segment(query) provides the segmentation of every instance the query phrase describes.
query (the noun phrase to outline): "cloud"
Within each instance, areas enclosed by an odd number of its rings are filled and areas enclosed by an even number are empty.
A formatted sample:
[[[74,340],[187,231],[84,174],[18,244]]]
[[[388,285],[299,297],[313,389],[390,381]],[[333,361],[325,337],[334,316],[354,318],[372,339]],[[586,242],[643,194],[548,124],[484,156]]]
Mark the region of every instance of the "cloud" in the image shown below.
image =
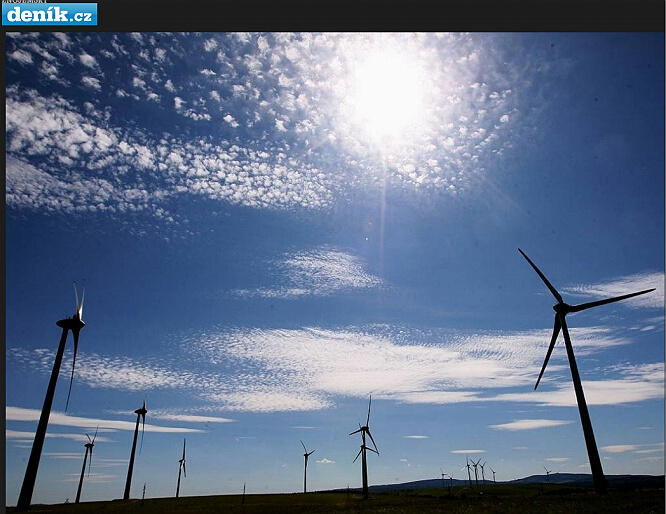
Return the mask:
[[[610,453],[622,453],[632,451],[636,451],[639,447],[635,445],[611,445],[609,446],[605,446],[600,448],[602,451]]]
[[[602,380],[583,380],[583,387],[587,405],[614,405],[664,399],[664,362],[643,365],[617,367],[613,369],[623,378]],[[573,407],[577,405],[574,390],[570,382],[557,384],[556,389],[549,391],[537,391],[526,393],[513,393],[499,394],[489,399],[493,401],[510,401],[532,403],[544,406]]]
[[[365,397],[372,393],[373,399],[395,402],[437,404],[490,402],[516,402],[549,406],[575,406],[576,402],[563,352],[554,352],[551,365],[538,391],[533,391],[534,378],[543,358],[543,348],[550,330],[501,333],[469,333],[380,324],[362,327],[317,328],[248,328],[223,326],[185,334],[178,343],[178,352],[142,360],[79,352],[76,379],[82,385],[128,391],[177,390],[196,397],[203,405],[195,411],[165,410],[156,414],[162,418],[190,422],[209,422],[204,417],[228,419],[217,414],[222,411],[241,412],[311,411],[329,408],[341,397]],[[623,364],[594,370],[595,378],[583,382],[588,405],[615,405],[664,399],[664,363],[636,365]],[[607,349],[630,342],[609,328],[589,327],[575,330],[578,353],[592,356]],[[7,365],[36,368],[46,376],[51,370],[54,351],[44,349],[28,350],[9,347],[6,351]],[[515,424],[493,425],[495,429],[528,428],[527,422],[518,420]],[[62,370],[70,369],[71,352],[67,352]],[[342,280],[346,284],[357,282]]]
[[[526,419],[522,420],[514,420],[514,421],[502,424],[490,425],[488,427],[496,430],[517,431],[529,430],[554,427],[572,423],[572,421],[562,420],[532,419]]]
[[[654,288],[655,291],[621,301],[622,304],[635,309],[645,308],[654,309],[664,309],[664,287],[665,277],[663,272],[644,272],[594,284],[586,284],[563,288],[563,291],[574,295],[590,297],[597,299],[610,298]]]
[[[258,297],[287,299],[308,296],[326,296],[379,288],[385,285],[382,279],[364,271],[362,263],[358,257],[334,248],[319,248],[314,250],[287,255],[283,259],[272,264],[281,275],[278,281],[287,284],[278,288],[240,289],[232,291],[233,296],[244,298]]]
[[[49,426],[70,426],[83,428],[89,431],[94,430],[98,426],[103,429],[135,431],[136,421],[130,421],[110,420],[72,416],[58,411],[52,411],[49,420]],[[29,409],[11,406],[6,406],[6,421],[38,422],[41,411],[36,409]],[[149,432],[176,433],[187,433],[204,432],[203,430],[175,427],[169,427],[150,424],[141,425],[142,430]],[[83,440],[87,441],[86,435],[82,435]],[[133,414],[128,411],[128,418]],[[34,433],[32,433],[32,438],[34,438]]]
[[[321,464],[335,464],[335,461],[327,459],[328,458],[324,458],[320,460],[315,461],[318,463]]]
[[[465,450],[453,450],[449,453],[460,454],[476,454],[483,453],[487,452],[485,450],[475,449],[467,449]]]
[[[10,440],[28,441],[32,442],[35,436],[35,432],[21,431],[6,429],[6,439]],[[85,434],[58,433],[50,432],[46,432],[46,438],[61,438],[74,440],[85,444],[89,442],[89,441]],[[98,436],[95,442],[112,442],[112,440],[103,436]],[[6,420],[10,421],[9,416]],[[79,454],[76,458],[80,458]],[[38,420],[37,416],[36,420]]]
[[[409,435],[405,436],[401,436],[404,438],[409,439],[428,439],[429,437],[430,436],[418,435]]]
[[[126,216],[135,210],[166,224],[169,199],[200,196],[221,203],[260,209],[330,209],[354,195],[385,183],[390,192],[405,190],[426,194],[457,195],[475,187],[473,179],[520,141],[521,133],[535,123],[529,109],[518,110],[519,99],[534,96],[537,61],[543,73],[545,56],[520,64],[507,58],[492,40],[481,34],[300,33],[234,34],[79,34],[34,33],[7,39],[6,154],[50,177],[41,190],[24,188],[18,193],[8,181],[8,207],[16,209],[51,209],[69,213],[103,209],[106,215]],[[386,50],[405,57],[403,70],[422,77],[424,115],[398,140],[409,144],[376,146],[358,123],[356,111],[348,101],[357,91],[356,73],[365,57]],[[83,70],[88,74],[80,79],[97,112],[80,112],[76,88],[59,88],[59,95],[40,84],[29,90],[16,81],[24,66],[33,65],[53,81],[77,80]],[[137,154],[120,151],[121,140],[134,148],[143,145],[153,157],[148,166]],[[95,199],[96,179],[101,177],[113,186],[113,194]],[[75,204],[57,202],[61,188],[79,190]],[[389,122],[406,115],[388,105]],[[143,126],[130,121],[137,111],[145,112]],[[382,158],[389,166],[377,166],[381,148],[392,148]],[[98,146],[99,136],[114,138],[112,145]],[[166,158],[173,152],[183,157],[178,165]],[[101,78],[112,75],[118,79],[102,87]],[[150,121],[165,118],[158,128]],[[242,130],[244,145],[235,139]],[[512,123],[497,123],[509,116]]]
[[[552,462],[556,462],[561,463],[566,462],[570,460],[570,458],[564,457],[549,457],[551,458],[546,458],[546,461]]]
[[[158,419],[191,423],[231,423],[236,421],[232,419],[210,416],[179,414],[174,414],[169,412],[158,410],[151,410],[151,417]]]

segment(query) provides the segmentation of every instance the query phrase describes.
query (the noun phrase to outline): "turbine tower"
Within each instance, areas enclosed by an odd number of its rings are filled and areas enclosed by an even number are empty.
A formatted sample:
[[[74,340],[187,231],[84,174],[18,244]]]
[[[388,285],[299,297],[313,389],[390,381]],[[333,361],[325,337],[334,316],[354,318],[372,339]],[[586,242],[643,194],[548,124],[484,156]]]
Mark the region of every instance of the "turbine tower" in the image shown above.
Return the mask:
[[[179,496],[179,491],[181,479],[181,470],[183,473],[185,478],[186,476],[185,460],[186,462],[185,454],[186,440],[184,437],[183,452],[182,457],[179,461],[179,469],[177,487],[176,494],[176,498],[180,497]]]
[[[82,319],[82,314],[85,292],[85,283],[80,304],[76,285],[74,281],[75,303],[75,312],[72,317],[59,320],[55,324],[62,329],[62,333],[42,409],[25,474],[16,509],[18,511],[25,511],[29,509],[33,493],[41,455],[54,396],[68,334],[71,329],[73,337],[74,347],[71,378],[65,410],[67,409],[73,378],[80,330],[86,325]]]
[[[304,493],[307,493],[307,469],[308,459],[310,455],[314,453],[314,450],[310,452],[308,452],[302,440],[300,441],[304,449],[305,453],[303,454],[304,456]]]
[[[486,483],[485,482],[485,479],[484,468],[486,461],[484,461],[484,463],[480,465],[482,474],[482,484]]]
[[[536,390],[546,367],[560,331],[562,331],[569,363],[580,416],[595,489],[598,494],[603,494],[607,492],[607,486],[602,467],[583,390],[565,318],[567,314],[578,312],[594,307],[615,302],[654,291],[654,288],[607,299],[575,305],[570,305],[564,302],[562,297],[545,276],[523,251],[519,249],[520,252],[545,284],[557,301],[553,307],[555,314],[554,328],[551,340],[541,371],[535,385]]]
[[[79,503],[85,471],[88,454],[90,454],[90,467],[92,464],[92,456],[94,444],[96,438],[97,432],[99,427],[98,426],[92,439],[92,441],[87,433],[86,435],[88,438],[89,442],[84,445],[86,449],[85,452],[82,470],[76,496],[75,503]],[[90,469],[89,467],[88,473],[90,473]]]
[[[353,462],[356,462],[360,454],[362,458],[362,469],[363,495],[364,499],[367,499],[369,495],[368,492],[367,460],[367,455],[366,457],[367,450],[373,451],[379,455],[378,449],[372,436],[369,430],[369,423],[371,403],[371,395],[370,397],[366,425],[361,426],[359,422],[359,429],[349,434],[352,435],[360,432],[362,437],[362,443],[359,452]],[[372,442],[374,449],[366,446],[366,433]]]
[[[491,468],[490,469],[493,475],[493,483],[496,483],[495,476],[496,472]]]
[[[144,400],[142,407],[134,411],[137,416],[137,418],[135,430],[128,471],[125,488],[123,499],[125,500],[129,499],[131,484],[134,461],[139,426],[139,422],[140,418],[143,418],[143,425],[141,445],[143,440],[143,435],[145,428],[145,416],[147,412],[146,405]]]

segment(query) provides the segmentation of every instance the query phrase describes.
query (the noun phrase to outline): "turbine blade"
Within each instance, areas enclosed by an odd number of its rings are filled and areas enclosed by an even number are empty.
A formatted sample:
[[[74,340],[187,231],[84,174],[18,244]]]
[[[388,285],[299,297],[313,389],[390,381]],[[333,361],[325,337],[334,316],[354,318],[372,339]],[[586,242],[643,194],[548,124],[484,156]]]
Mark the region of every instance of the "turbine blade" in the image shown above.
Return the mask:
[[[183,452],[183,454],[182,459],[185,460],[186,443],[186,439],[184,439]]]
[[[354,460],[353,459],[353,463],[355,463],[359,456],[360,456],[363,449],[363,448],[362,446],[358,453]]]
[[[91,444],[92,442],[92,441],[88,434],[85,434],[88,439]]]
[[[143,413],[141,414],[142,420],[142,433],[140,449],[140,454],[141,452],[144,435],[145,429],[145,413]],[[144,401],[144,405],[145,407],[145,403]]]
[[[185,462],[183,462],[183,472],[185,479],[186,477],[186,469]]]
[[[92,464],[93,448],[91,445],[90,450],[90,459],[88,465],[88,477],[89,475]]]
[[[379,453],[378,450],[377,446],[369,430],[370,429],[366,430],[366,431],[372,442],[375,447],[376,454],[377,453]]]
[[[551,340],[544,362],[540,373],[535,385],[534,389],[536,390],[542,377],[550,357],[561,328],[561,323],[560,319],[559,314],[555,314],[555,320],[553,334]]]
[[[99,424],[96,429],[96,431],[92,440],[91,442],[94,446],[94,442],[96,438],[96,436],[98,432]]]
[[[76,283],[74,280],[74,284],[75,302],[75,313],[78,314],[79,308],[79,304],[78,293],[76,285]]]
[[[83,319],[82,318],[82,315],[83,307],[85,296],[85,281],[84,279],[84,283],[81,300],[80,304],[77,305],[77,315],[79,320]]]
[[[371,395],[370,395],[368,411],[367,417],[366,426],[369,426],[370,411],[371,407]]]
[[[69,401],[71,393],[71,389],[73,381],[75,366],[76,359],[78,346],[78,342],[79,334],[78,330],[73,330],[74,348],[72,368],[69,387],[67,400],[66,402],[65,413],[67,410]]]
[[[362,429],[360,427],[359,429],[355,431],[350,433],[349,435],[352,435],[356,433],[361,432]]]
[[[301,439],[300,441],[303,447],[305,452],[307,453],[307,450],[303,442],[302,441]]]
[[[376,450],[369,447],[365,448],[370,451],[375,452],[378,456],[379,454],[380,453]]]
[[[603,300],[585,303],[570,307],[570,312],[578,312],[590,308],[606,304],[615,302],[629,298],[647,293],[655,290],[655,288],[650,289],[621,296]]]
[[[519,251],[532,267],[546,285],[556,299],[559,303],[563,303],[563,299],[559,293],[552,285],[545,276],[533,262],[529,258],[520,248]]]

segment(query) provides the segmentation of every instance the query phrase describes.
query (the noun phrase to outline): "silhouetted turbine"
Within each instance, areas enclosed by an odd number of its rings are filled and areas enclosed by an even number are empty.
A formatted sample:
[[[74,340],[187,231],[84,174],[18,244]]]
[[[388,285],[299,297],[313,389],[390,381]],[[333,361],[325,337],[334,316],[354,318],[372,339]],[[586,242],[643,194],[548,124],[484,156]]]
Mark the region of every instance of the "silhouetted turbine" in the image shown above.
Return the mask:
[[[314,450],[308,453],[308,452],[302,440],[300,441],[303,447],[305,452],[304,455],[304,493],[308,492],[307,491],[307,469],[308,459],[310,455],[314,453]]]
[[[496,472],[491,468],[490,469],[493,474],[493,483],[496,483],[495,476]]]
[[[551,471],[552,470],[548,470],[545,466],[544,469],[545,469],[547,476],[547,480],[550,485],[550,480],[549,475]]]
[[[82,487],[86,466],[86,461],[90,452],[90,468],[92,464],[92,456],[94,444],[99,426],[96,431],[92,439],[92,441],[87,433],[86,435],[88,438],[89,442],[84,445],[86,449],[79,483],[76,496],[75,503],[79,503]],[[89,467],[88,474],[91,472]]]
[[[472,484],[471,479],[470,467],[469,460],[468,456],[466,456],[466,466],[460,469],[463,470],[466,468],[467,468],[468,477],[468,481],[470,488]]]
[[[472,466],[474,467],[475,479],[475,483],[478,488],[478,470],[477,468],[479,464],[480,460],[480,458],[475,464],[473,460],[472,461]]]
[[[51,409],[63,356],[68,333],[71,329],[73,335],[74,345],[72,372],[65,410],[67,410],[73,377],[80,330],[86,325],[81,318],[85,293],[85,284],[80,304],[75,282],[74,284],[75,300],[75,313],[72,318],[67,318],[57,321],[56,325],[62,328],[62,333],[45,398],[22,486],[16,508],[17,511],[24,511],[29,509],[34,488]]]
[[[143,434],[145,430],[145,416],[147,412],[146,405],[144,400],[142,407],[134,411],[137,416],[136,426],[135,427],[133,443],[131,453],[128,471],[125,488],[123,499],[125,500],[129,499],[135,454],[138,433],[139,423],[140,418],[144,418],[143,419],[142,442],[143,440]]]
[[[596,493],[603,494],[607,492],[607,487],[604,475],[581,382],[565,318],[567,314],[578,312],[594,307],[611,303],[647,293],[655,290],[654,288],[607,299],[585,303],[573,306],[564,302],[562,297],[539,269],[522,250],[518,249],[546,285],[557,301],[553,307],[555,314],[554,328],[551,340],[541,371],[535,385],[536,390],[546,367],[558,336],[561,329],[563,334],[575,392],[591,469]]]
[[[484,461],[484,463],[480,465],[482,473],[482,484],[485,483],[485,479],[484,468],[486,461]]]
[[[186,439],[184,439],[183,450],[182,458],[179,461],[179,469],[177,487],[176,493],[176,497],[179,497],[179,492],[181,477],[181,469],[185,477],[186,477],[186,473],[185,462],[186,462],[185,453]]]
[[[376,444],[369,430],[369,423],[371,403],[371,395],[370,398],[366,423],[363,427],[359,424],[359,429],[349,434],[352,435],[360,432],[362,437],[362,443],[359,452],[353,462],[354,462],[358,459],[359,455],[362,456],[362,470],[363,494],[364,500],[368,498],[367,458],[366,454],[368,449],[369,450],[379,454]],[[366,446],[366,433],[372,442],[374,449]]]

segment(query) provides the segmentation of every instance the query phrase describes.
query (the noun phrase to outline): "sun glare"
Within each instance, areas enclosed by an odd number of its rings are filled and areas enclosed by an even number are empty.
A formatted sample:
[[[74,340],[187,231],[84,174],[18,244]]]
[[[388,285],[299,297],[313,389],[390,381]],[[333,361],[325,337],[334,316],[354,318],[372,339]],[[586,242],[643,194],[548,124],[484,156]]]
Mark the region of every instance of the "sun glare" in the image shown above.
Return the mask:
[[[373,51],[358,62],[353,72],[347,101],[352,125],[363,132],[367,138],[376,143],[389,141],[395,143],[402,139],[417,126],[423,114],[423,97],[421,73],[417,64],[413,62],[405,55],[387,50]]]

